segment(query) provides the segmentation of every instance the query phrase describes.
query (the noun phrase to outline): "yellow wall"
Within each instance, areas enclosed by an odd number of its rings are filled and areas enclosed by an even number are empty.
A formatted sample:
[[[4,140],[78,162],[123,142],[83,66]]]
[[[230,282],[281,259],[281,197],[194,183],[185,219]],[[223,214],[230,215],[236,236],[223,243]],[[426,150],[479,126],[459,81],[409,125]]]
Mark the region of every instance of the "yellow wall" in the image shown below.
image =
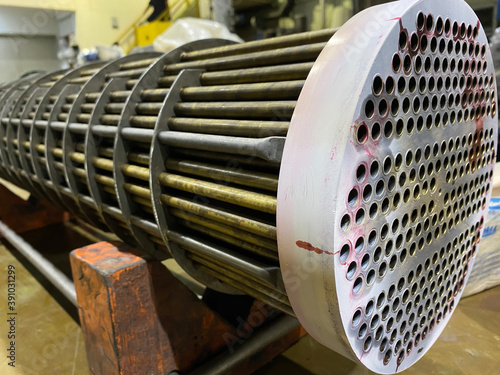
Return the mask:
[[[109,45],[116,41],[120,34],[130,26],[145,10],[149,2],[148,0],[0,0],[0,5],[48,9],[67,10],[75,12],[76,22],[76,41],[81,48],[89,48],[99,45]],[[116,17],[118,21],[118,29],[112,28],[112,17]]]
[[[0,0],[0,6],[11,6],[22,7],[37,8],[46,9],[67,10],[72,11],[76,10],[76,3],[80,0]]]
[[[77,4],[76,14],[76,40],[81,48],[88,48],[97,45],[109,45],[116,41],[120,34],[130,26],[145,10],[149,2],[148,0],[75,0]],[[112,17],[117,17],[119,29],[112,29]]]

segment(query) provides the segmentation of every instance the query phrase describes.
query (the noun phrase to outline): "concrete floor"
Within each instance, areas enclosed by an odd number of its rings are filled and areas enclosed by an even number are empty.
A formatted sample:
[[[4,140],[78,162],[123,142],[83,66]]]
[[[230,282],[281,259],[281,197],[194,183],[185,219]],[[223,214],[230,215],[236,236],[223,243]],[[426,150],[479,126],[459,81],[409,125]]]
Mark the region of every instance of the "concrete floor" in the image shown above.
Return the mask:
[[[8,265],[15,265],[17,272],[18,320],[17,360],[16,369],[10,368],[4,355],[0,355],[0,375],[67,375],[88,375],[85,351],[81,331],[70,308],[63,308],[11,253],[0,245],[0,274],[4,276]],[[423,359],[405,373],[409,375],[413,374],[466,375],[487,375],[500,373],[500,287],[498,287],[461,301],[450,322],[438,341]],[[276,374],[299,375],[313,374],[318,375],[367,375],[372,373],[332,352],[306,336],[302,340],[259,371],[258,375]],[[7,346],[6,303],[6,277],[0,277],[0,347],[4,353]]]

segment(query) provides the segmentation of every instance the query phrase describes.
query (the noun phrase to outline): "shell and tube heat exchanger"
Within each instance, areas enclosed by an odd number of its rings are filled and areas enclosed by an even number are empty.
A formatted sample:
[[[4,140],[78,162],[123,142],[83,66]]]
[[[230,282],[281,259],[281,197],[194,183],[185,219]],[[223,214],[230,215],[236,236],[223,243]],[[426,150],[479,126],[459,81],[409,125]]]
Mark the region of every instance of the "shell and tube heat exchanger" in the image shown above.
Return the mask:
[[[172,257],[193,277],[218,292],[251,295],[296,318],[317,341],[376,372],[388,374],[404,370],[423,356],[445,327],[461,295],[475,259],[489,201],[497,138],[496,81],[487,37],[476,15],[464,1],[403,0],[371,8],[354,17],[342,27],[239,44],[217,39],[191,42],[165,54],[139,53],[117,60],[44,75],[32,75],[1,86],[0,165],[1,177],[118,236],[156,258]]]

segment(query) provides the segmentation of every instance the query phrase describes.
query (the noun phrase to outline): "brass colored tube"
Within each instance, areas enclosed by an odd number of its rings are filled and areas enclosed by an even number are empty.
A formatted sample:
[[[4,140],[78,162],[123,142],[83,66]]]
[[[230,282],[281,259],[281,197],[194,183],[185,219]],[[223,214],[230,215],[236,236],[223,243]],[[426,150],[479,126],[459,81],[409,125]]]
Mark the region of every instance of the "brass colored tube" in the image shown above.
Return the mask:
[[[85,155],[82,153],[76,152],[74,152],[70,154],[70,157],[72,161],[82,164],[84,164],[85,160]]]
[[[131,91],[115,91],[110,94],[110,100],[114,102],[125,102],[128,98],[130,95]]]
[[[90,76],[96,73],[101,69],[99,68],[95,68],[91,69],[83,70],[80,72],[81,76]]]
[[[149,156],[148,154],[136,153],[129,153],[128,156],[129,161],[132,162],[143,165],[148,166],[149,166]]]
[[[131,194],[138,196],[144,199],[150,200],[151,198],[151,193],[149,189],[147,188],[128,183],[125,183],[124,186],[125,190]]]
[[[201,253],[188,246],[184,246],[181,244],[180,246],[187,251],[187,257],[192,258],[193,255],[197,259],[204,260],[209,268],[216,269],[223,275],[231,275],[234,279],[243,281],[244,280],[253,284],[256,284],[264,287],[271,292],[270,296],[282,301],[286,304],[290,304],[285,293],[272,285],[254,275],[250,272],[234,267],[230,264],[227,264],[215,258],[210,257],[208,254]]]
[[[218,118],[237,118],[248,119],[269,118],[290,119],[295,108],[296,101],[271,101],[269,102],[205,102],[201,103],[183,102],[175,104],[175,113],[180,116],[186,116]]]
[[[99,98],[101,94],[100,92],[95,92],[93,93],[87,93],[85,96],[86,101],[88,102],[95,103]]]
[[[132,79],[137,78],[138,78],[145,72],[145,68],[139,68],[137,69],[132,69],[114,72],[106,75],[106,79],[117,78],[122,78],[127,77]]]
[[[111,160],[103,158],[94,157],[92,160],[92,164],[97,168],[99,168],[109,172],[113,172],[113,160]]]
[[[254,52],[240,55],[225,57],[221,57],[204,60],[178,63],[165,66],[164,71],[168,74],[175,74],[184,69],[205,69],[208,71],[234,69],[272,65],[276,65],[288,63],[305,62],[310,61],[316,58],[326,45],[326,42],[283,48],[269,51],[259,52]]]
[[[73,170],[73,174],[78,177],[81,177],[86,183],[85,177],[86,179],[86,173],[84,169],[75,167],[71,170]]]
[[[210,72],[205,72],[201,74],[200,81],[203,85],[213,85],[236,84],[250,83],[269,82],[299,80],[305,80],[313,66],[314,62],[305,62],[303,63],[289,64],[283,65],[252,68]]]
[[[122,111],[124,107],[124,103],[110,103],[106,105],[105,108],[106,113],[115,114],[120,114]]]
[[[269,50],[306,44],[309,44],[328,41],[335,33],[339,29],[326,29],[305,33],[301,33],[261,40],[254,41],[241,44],[235,44],[207,49],[198,50],[196,51],[184,52],[181,56],[181,61],[188,61],[211,58],[232,56],[238,54]]]
[[[148,182],[149,180],[149,169],[147,168],[136,166],[137,165],[124,164],[121,168],[122,172],[126,175],[135,178]],[[112,166],[112,162],[110,160],[111,164]]]
[[[79,94],[72,94],[68,95],[65,99],[67,103],[73,103],[76,99],[78,95]]]
[[[75,78],[68,80],[68,83],[73,84],[84,84],[88,82],[88,80],[92,77],[88,76],[83,76],[81,77]]]
[[[150,102],[148,103],[140,103],[136,105],[136,111],[138,114],[147,115],[153,115],[157,116],[163,105],[163,103],[156,103]]]
[[[95,180],[101,184],[109,187],[114,188],[115,184],[115,181],[110,177],[105,176],[98,174],[95,175]]]
[[[115,115],[107,114],[102,116],[101,115],[100,121],[102,124],[107,125],[118,125],[119,121],[121,120],[121,116],[119,115]]]
[[[149,213],[153,213],[151,201],[148,200],[135,195],[133,195],[131,199],[138,203],[147,208],[148,208],[147,212]]]
[[[84,113],[91,113],[95,107],[95,103],[85,103],[81,105],[81,111]]]
[[[184,101],[217,101],[260,100],[297,100],[304,83],[303,79],[294,81],[288,81],[244,84],[194,87],[186,87],[181,90],[181,96]]]
[[[142,68],[148,67],[153,62],[157,61],[157,58],[148,58],[150,59],[145,59],[121,64],[120,66],[120,70],[128,70]]]
[[[126,84],[126,88],[127,90],[131,90],[135,85],[138,81],[138,79],[130,79],[132,80],[128,80]]]
[[[261,189],[276,192],[278,187],[278,180],[276,175],[258,172],[246,171],[242,171],[234,168],[219,166],[206,163],[169,158],[166,162],[167,169],[174,171],[208,178],[225,183],[233,183]]]
[[[165,98],[169,91],[168,89],[148,89],[143,91],[141,94],[141,99],[145,101],[158,102],[163,102],[164,98]]]
[[[209,274],[223,282],[234,287],[255,298],[263,301],[277,309],[286,313],[291,316],[295,316],[293,311],[291,307],[276,300],[270,297],[266,294],[256,289],[255,285],[251,286],[247,286],[240,281],[237,281],[230,277],[222,274],[200,264],[199,269]]]
[[[78,114],[77,117],[77,121],[80,123],[86,123],[88,124],[90,120],[90,114]]]
[[[221,223],[233,226],[233,227],[238,228],[266,236],[267,235],[275,239],[276,237],[276,229],[270,225],[223,211],[195,203],[181,198],[169,196],[165,194],[161,194],[161,203],[173,207],[177,207],[182,212],[192,212],[202,217],[212,219]],[[223,220],[228,217],[230,221]],[[266,226],[272,228],[267,230]],[[274,237],[272,234],[274,228]]]
[[[198,180],[187,177],[166,173],[161,173],[159,177],[159,182],[165,186],[208,197],[223,201],[229,203],[268,213],[275,214],[276,210],[276,198],[271,196],[247,191],[245,190],[221,185],[209,182]]]
[[[172,75],[160,77],[158,82],[159,86],[159,87],[166,88],[170,88],[177,77],[176,73],[175,75]]]
[[[206,151],[193,150],[185,149],[175,149],[176,153],[184,157],[205,159],[205,160],[209,159],[226,163],[231,163],[231,165],[237,165],[250,166],[258,168],[265,169],[277,170],[280,164],[275,164],[259,159],[255,157],[241,156],[230,154],[218,153]]]
[[[71,111],[72,105],[73,104],[63,104],[61,108],[63,112],[69,113],[70,109]]]
[[[133,126],[143,128],[154,129],[157,120],[157,116],[131,116],[130,119],[130,124]]]
[[[113,196],[116,196],[116,192],[114,188],[106,186],[104,186],[103,189],[105,191],[109,194]]]
[[[240,230],[233,227],[204,218],[175,208],[170,209],[171,214],[186,221],[179,221],[184,224],[188,222],[197,224],[207,228],[244,241],[266,249],[260,252],[268,254],[270,250],[277,261],[277,242]]]
[[[277,136],[286,136],[289,126],[289,122],[285,121],[258,121],[244,120],[192,118],[184,117],[173,117],[169,119],[168,124],[170,130],[183,131],[197,133],[212,134],[234,136],[258,137]]]

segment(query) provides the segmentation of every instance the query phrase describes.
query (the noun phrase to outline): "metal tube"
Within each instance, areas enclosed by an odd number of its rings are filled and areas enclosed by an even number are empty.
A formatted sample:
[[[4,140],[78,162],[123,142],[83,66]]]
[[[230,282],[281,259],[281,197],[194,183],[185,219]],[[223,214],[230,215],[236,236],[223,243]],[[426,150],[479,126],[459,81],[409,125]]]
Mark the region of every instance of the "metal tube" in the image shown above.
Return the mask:
[[[132,91],[125,90],[123,91],[116,91],[111,93],[110,96],[110,100],[114,102],[125,102],[128,98],[131,92]]]
[[[131,89],[137,84],[138,80],[139,79],[130,79],[132,80],[128,80],[126,84],[126,89],[129,90]]]
[[[143,68],[147,67],[157,60],[156,58],[148,58],[150,59],[145,59],[137,61],[130,62],[121,64],[120,66],[120,70],[127,70],[134,69]]]
[[[271,267],[264,263],[242,255],[239,255],[231,250],[203,242],[193,237],[182,234],[177,232],[169,231],[168,235],[172,242],[195,253],[200,256],[206,257],[213,260],[229,266],[246,273],[259,280],[272,288],[276,288],[276,267]]]
[[[137,166],[128,164],[124,164],[121,168],[122,172],[126,175],[135,178],[148,182],[149,180],[149,169],[147,168]],[[112,166],[112,161],[108,164]]]
[[[106,105],[105,108],[106,113],[115,114],[120,114],[122,111],[124,107],[124,103],[110,103]]]
[[[282,293],[275,288],[264,283],[260,280],[249,277],[244,273],[238,272],[238,270],[234,269],[205,256],[193,253],[189,251],[186,255],[190,259],[207,267],[221,275],[228,277],[262,294],[264,297],[261,301],[266,301],[270,299],[289,307],[290,303],[285,294]]]
[[[147,143],[149,144],[151,142],[153,135],[153,130],[151,129],[143,129],[130,127],[128,128],[124,128],[122,131],[122,136],[126,139],[132,141]],[[116,128],[115,131],[116,133]]]
[[[83,76],[81,77],[75,78],[68,80],[68,83],[73,84],[83,84],[87,83],[90,78],[89,76]]]
[[[284,65],[260,67],[222,71],[208,72],[202,73],[199,81],[204,85],[213,85],[236,84],[250,83],[269,82],[296,80],[305,80],[313,66],[313,62],[306,62],[304,63],[288,64]]]
[[[183,157],[200,159],[201,160],[212,160],[221,162],[226,163],[231,163],[231,165],[238,165],[259,168],[262,170],[270,170],[277,171],[279,168],[279,162],[273,163],[258,158],[254,155],[246,156],[242,156],[231,154],[227,154],[216,152],[201,151],[197,150],[181,149],[180,148],[175,150],[176,155],[179,155]]]
[[[327,44],[325,43],[316,43],[300,46],[283,48],[272,51],[256,52],[233,56],[208,59],[204,60],[172,64],[165,67],[165,73],[170,74],[177,73],[184,69],[205,69],[211,71],[217,70],[236,69],[269,65],[275,65],[289,63],[304,62],[316,59],[319,54]]]
[[[121,116],[119,115],[113,115],[107,114],[100,117],[100,122],[104,125],[114,125],[114,126],[118,125],[119,121],[121,120]]]
[[[278,179],[276,175],[274,175],[258,172],[254,172],[246,170],[239,170],[234,168],[219,166],[206,163],[169,158],[166,162],[167,169],[174,171],[208,178],[225,183],[233,183],[276,192],[278,187]]]
[[[229,203],[249,208],[256,210],[273,214],[276,212],[276,198],[267,195],[251,192],[246,190],[229,187],[209,182],[198,180],[186,177],[163,172],[160,176],[159,181],[162,185],[173,188],[223,201]]]
[[[185,225],[193,223],[232,237],[235,239],[239,239],[253,245],[257,246],[257,248],[252,248],[247,250],[253,251],[257,251],[261,254],[265,254],[267,256],[271,256],[277,261],[277,245],[275,241],[263,238],[259,238],[259,236],[240,230],[234,228],[224,224],[220,223],[177,209],[172,208],[170,212],[178,218],[185,220],[185,222],[179,221]]]
[[[77,117],[77,121],[81,123],[88,123],[90,120],[90,115],[88,114],[78,114]],[[66,118],[67,120],[67,115]]]
[[[92,133],[96,135],[99,135],[106,138],[114,138],[116,134],[116,127],[114,126],[97,125],[92,128]]]
[[[106,76],[106,79],[117,78],[122,78],[126,77],[131,78],[137,78],[141,76],[144,72],[146,68],[140,68],[138,69],[134,69],[119,71],[111,73]]]
[[[188,61],[218,57],[223,57],[232,56],[236,54],[240,54],[253,52],[262,51],[313,43],[324,42],[328,40],[334,35],[338,28],[333,29],[329,29],[296,34],[261,40],[253,41],[242,44],[233,44],[228,46],[218,47],[196,51],[186,52],[181,55],[181,59],[184,61]]]
[[[177,115],[184,116],[221,118],[242,119],[272,119],[289,120],[291,117],[295,108],[296,101],[272,101],[268,102],[205,102],[199,103],[187,102],[177,103],[175,106],[175,111]]]
[[[168,93],[169,91],[168,89],[164,89],[160,88],[162,89],[151,89],[143,90],[141,95],[141,99],[145,101],[158,102],[162,102]]]
[[[93,93],[88,93],[85,95],[85,99],[88,103],[89,102],[95,103],[99,98],[101,93],[100,92],[97,92]]]
[[[213,358],[208,362],[206,362],[201,366],[188,374],[190,375],[221,375],[229,373],[233,369],[247,359],[257,354],[269,345],[278,340],[296,328],[301,327],[297,319],[291,316],[284,316],[256,331],[242,345],[238,345],[233,351],[225,353]]]
[[[217,272],[210,268],[203,265],[199,264],[197,268],[201,269],[206,273],[223,282],[234,287],[255,298],[264,302],[277,309],[286,313],[291,316],[294,316],[294,313],[291,307],[276,300],[265,294],[261,292],[260,288],[256,286],[249,287],[239,280],[235,278],[228,276],[231,273],[227,272],[228,275]]]
[[[253,137],[257,138],[265,136],[286,136],[289,125],[289,121],[260,121],[242,120],[220,119],[192,118],[184,117],[173,117],[169,119],[168,124],[170,130],[196,133],[215,134],[219,135],[238,136]]]
[[[181,90],[181,96],[183,100],[190,101],[214,101],[218,100],[225,101],[252,100],[297,100],[305,81],[303,80],[289,81],[241,84],[194,87],[187,87]]]
[[[145,128],[150,129],[154,129],[155,126],[157,121],[157,117],[155,116],[131,116],[130,119],[130,124],[135,127]]]
[[[253,219],[238,215],[212,207],[210,207],[184,199],[164,194],[161,197],[161,202],[171,207],[177,208],[183,211],[189,212],[208,219],[212,220],[243,230],[274,240],[276,239],[276,227]]]
[[[157,116],[163,105],[163,103],[159,102],[161,103],[140,103],[136,105],[136,111],[138,114],[145,115],[152,115]]]
[[[73,282],[69,279],[57,268],[21,237],[19,236],[0,220],[0,232],[7,241],[14,247],[39,271],[75,306],[78,306],[77,303],[76,293]]]
[[[159,134],[159,139],[161,143],[169,146],[187,148],[208,151],[215,151],[240,155],[245,155],[257,157],[275,163],[281,160],[285,139],[284,137],[251,138],[222,136],[169,131],[164,131]]]

